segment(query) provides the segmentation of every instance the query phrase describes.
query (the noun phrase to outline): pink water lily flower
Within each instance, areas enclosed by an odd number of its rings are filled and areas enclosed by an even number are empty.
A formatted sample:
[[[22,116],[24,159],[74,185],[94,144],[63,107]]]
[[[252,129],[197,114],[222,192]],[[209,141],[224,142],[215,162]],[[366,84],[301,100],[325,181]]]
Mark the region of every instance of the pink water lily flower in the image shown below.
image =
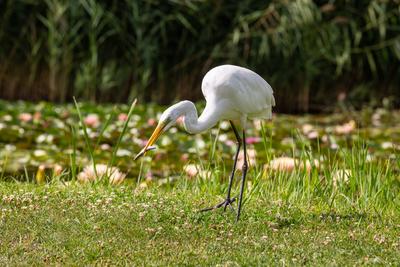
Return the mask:
[[[154,118],[150,118],[149,120],[148,118],[147,124],[150,126],[155,126],[157,122]]]
[[[302,132],[306,135],[315,129],[314,128],[311,124],[305,124],[303,125],[302,126]]]
[[[192,178],[193,177],[194,177],[198,174],[199,170],[199,166],[198,166],[194,164],[189,164],[185,166],[184,165],[184,170],[186,174],[187,175]]]
[[[350,120],[350,121],[342,125],[339,125],[335,127],[335,131],[337,134],[341,134],[345,135],[350,133],[354,131],[356,128],[356,122],[354,120]]]
[[[21,113],[18,117],[20,121],[25,122],[30,122],[32,119],[33,118],[31,114],[29,113]]]
[[[123,121],[123,122],[127,120],[128,119],[128,115],[125,113],[120,113],[118,116],[118,121]]]
[[[319,137],[319,133],[317,131],[313,130],[307,134],[307,137],[310,139],[317,139]]]
[[[304,163],[302,160],[289,157],[277,157],[269,162],[265,167],[267,169],[274,171],[291,172],[295,170],[295,169],[304,170],[304,168],[307,172],[311,171],[313,166],[317,168],[319,168],[319,161],[315,160],[311,162],[307,159]]]
[[[96,167],[96,172],[94,169],[93,165],[86,166],[78,175],[77,178],[79,182],[84,183],[95,181],[97,178],[102,179],[108,179],[110,184],[117,185],[117,184],[121,184],[124,180],[126,176],[126,174],[120,171],[119,168],[115,167],[108,167],[107,165],[103,164],[97,164]]]
[[[180,161],[185,162],[187,162],[189,159],[189,154],[187,153],[183,153],[180,157]]]
[[[97,114],[89,114],[89,115],[85,117],[84,122],[87,126],[91,127],[96,128],[99,126],[100,122],[99,118]]]
[[[227,146],[233,146],[237,144],[233,141],[234,140],[229,139],[224,142]]]
[[[261,138],[259,137],[246,137],[246,144],[250,144],[259,143],[261,140]]]
[[[294,158],[286,157],[279,157],[270,161],[270,163],[266,167],[275,171],[285,171],[290,172],[294,170],[296,165],[296,162]]]
[[[249,165],[250,166],[254,166],[256,163],[256,150],[252,149],[247,149],[247,161]],[[244,163],[244,155],[243,151],[241,151],[238,156],[237,165],[236,164],[236,169],[241,170]]]

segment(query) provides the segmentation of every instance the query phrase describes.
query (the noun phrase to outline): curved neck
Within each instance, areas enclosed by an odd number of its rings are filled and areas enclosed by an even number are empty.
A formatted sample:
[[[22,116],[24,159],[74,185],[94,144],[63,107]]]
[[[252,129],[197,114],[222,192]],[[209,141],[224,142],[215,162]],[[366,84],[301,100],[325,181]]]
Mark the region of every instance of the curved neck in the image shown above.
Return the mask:
[[[199,118],[197,112],[195,105],[189,101],[182,101],[186,103],[185,104],[183,124],[187,132],[194,134],[202,132],[211,128],[217,123],[219,119],[219,115],[217,111],[208,104],[206,106]]]

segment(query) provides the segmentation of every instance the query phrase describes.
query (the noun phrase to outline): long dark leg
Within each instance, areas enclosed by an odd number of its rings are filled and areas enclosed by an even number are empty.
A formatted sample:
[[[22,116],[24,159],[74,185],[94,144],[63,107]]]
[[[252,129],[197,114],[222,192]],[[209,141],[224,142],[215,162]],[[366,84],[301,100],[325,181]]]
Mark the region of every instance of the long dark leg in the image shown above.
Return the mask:
[[[225,203],[224,210],[225,211],[228,204],[229,200],[231,200],[230,196],[231,192],[231,189],[236,168],[238,157],[240,150],[242,142],[241,138],[237,130],[232,121],[229,121],[234,132],[237,142],[237,149],[235,155],[234,162],[232,170],[229,181],[228,191],[227,194],[227,199],[226,197],[227,202]],[[234,200],[235,199],[232,199],[232,203]]]
[[[231,203],[235,201],[235,197],[231,199],[230,194],[231,196],[231,189],[235,172],[238,158],[242,142],[241,138],[237,130],[232,121],[230,121],[231,126],[234,132],[235,136],[237,140],[237,148],[234,160],[234,163],[232,171],[230,177],[229,182],[227,195],[226,199],[222,202],[212,207],[203,209],[200,211],[208,211],[219,208],[223,206],[225,211],[227,206],[233,207],[229,206],[231,205]]]
[[[238,207],[237,215],[236,220],[237,221],[239,220],[240,216],[241,209],[242,205],[242,201],[243,193],[245,185],[245,180],[248,168],[247,157],[246,145],[245,130],[243,130],[243,147],[244,159],[244,163],[242,167],[242,181],[240,191]]]

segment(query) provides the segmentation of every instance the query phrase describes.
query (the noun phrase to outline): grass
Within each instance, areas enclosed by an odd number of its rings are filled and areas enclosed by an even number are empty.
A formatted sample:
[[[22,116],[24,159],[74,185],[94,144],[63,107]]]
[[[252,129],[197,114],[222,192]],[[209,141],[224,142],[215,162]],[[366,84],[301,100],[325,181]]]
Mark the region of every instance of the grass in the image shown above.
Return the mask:
[[[218,211],[198,214],[196,209],[218,202],[218,197],[207,190],[200,192],[194,184],[182,179],[173,190],[157,187],[140,191],[131,186],[114,187],[102,185],[83,186],[73,183],[65,185],[58,183],[42,186],[25,183],[0,183],[0,216],[0,265],[7,265],[78,265],[94,264],[99,265],[222,265],[226,266],[279,264],[284,265],[356,265],[367,264],[396,265],[400,264],[399,215],[398,210],[388,209],[381,213],[358,209],[351,204],[329,209],[320,201],[283,201],[275,198],[255,197],[246,203],[241,221],[234,224],[234,213]]]
[[[82,112],[89,108],[75,104],[77,116],[68,118],[71,127],[46,128],[46,132],[53,133],[56,141],[45,151],[72,149],[67,154],[70,166],[64,165],[60,174],[42,172],[41,183],[30,178],[32,174],[26,167],[14,176],[7,171],[8,157],[3,159],[0,178],[0,265],[228,265],[358,265],[367,264],[400,265],[400,191],[398,143],[396,113],[382,113],[382,128],[374,127],[374,137],[370,139],[365,126],[346,134],[336,133],[329,124],[320,129],[318,121],[310,124],[302,117],[296,119],[296,123],[282,116],[274,121],[274,127],[261,125],[259,133],[250,130],[254,136],[263,136],[254,147],[261,151],[249,170],[241,220],[235,224],[235,215],[228,210],[202,213],[196,211],[221,201],[227,190],[232,145],[220,146],[222,141],[219,137],[226,134],[222,126],[207,138],[182,134],[176,128],[169,146],[162,140],[158,155],[169,155],[170,159],[146,156],[139,162],[133,162],[130,156],[119,157],[117,151],[139,135],[126,130],[138,128],[146,118],[134,114],[135,103],[130,107],[125,120],[112,123],[116,108],[102,109],[105,114],[102,127],[86,127]],[[36,146],[22,143],[25,139],[38,140],[43,126],[57,121],[59,114],[44,117],[32,122],[17,122],[13,113],[6,111],[0,118],[3,122],[4,155],[15,155],[21,148],[26,149]],[[121,186],[111,186],[105,178],[95,183],[81,184],[76,181],[76,172],[85,165],[108,162],[108,168],[121,163],[123,159],[129,163],[123,169],[140,169],[137,177],[131,173]],[[280,155],[291,155],[297,164],[292,171],[273,169],[269,163]],[[32,157],[31,164],[47,164],[46,168],[51,168],[55,158]],[[193,147],[196,151],[185,161],[178,158],[179,153]],[[192,176],[181,169],[196,161],[197,174]],[[326,137],[327,141],[311,138],[305,128],[311,128],[319,134]],[[107,155],[97,149],[107,139],[110,144]],[[18,139],[13,139],[10,130],[22,129]],[[233,193],[237,193],[240,174],[238,170]],[[168,165],[172,160],[181,171],[174,171]],[[145,172],[152,174],[158,171],[159,175],[153,177],[141,174]],[[17,179],[17,174],[23,175],[26,179]],[[144,130],[151,131],[154,127],[147,126]],[[19,157],[14,156],[11,161],[17,161]],[[76,125],[79,119],[82,130]],[[195,138],[195,143],[186,141],[190,139]],[[303,129],[293,133],[293,128]],[[64,138],[69,142],[63,147]],[[105,134],[112,130],[113,135]]]

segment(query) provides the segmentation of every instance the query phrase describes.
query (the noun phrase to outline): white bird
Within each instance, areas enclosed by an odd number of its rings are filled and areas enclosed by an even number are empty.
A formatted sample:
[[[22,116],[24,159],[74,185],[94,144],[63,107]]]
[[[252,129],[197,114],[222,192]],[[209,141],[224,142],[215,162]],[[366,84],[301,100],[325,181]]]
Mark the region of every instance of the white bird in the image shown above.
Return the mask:
[[[231,203],[235,201],[235,197],[231,199],[231,189],[237,161],[241,146],[243,145],[244,155],[244,162],[242,168],[242,178],[236,220],[239,220],[242,204],[242,200],[246,175],[248,167],[246,152],[245,131],[248,119],[272,119],[272,108],[275,104],[272,88],[263,78],[256,73],[248,69],[242,67],[231,65],[221,65],[210,70],[203,79],[202,84],[202,92],[207,102],[204,110],[199,118],[195,106],[192,102],[185,100],[173,105],[164,111],[160,118],[159,123],[145,146],[138,154],[135,158],[135,160],[150,150],[160,135],[174,125],[179,117],[183,117],[183,123],[186,131],[191,134],[199,133],[209,129],[216,125],[220,120],[229,120],[238,144],[234,160],[234,165],[230,177],[227,196],[224,201],[210,208],[201,210],[206,211],[216,209],[224,206],[224,211],[228,205],[232,208]],[[233,122],[239,122],[242,129],[242,138],[239,134]]]

